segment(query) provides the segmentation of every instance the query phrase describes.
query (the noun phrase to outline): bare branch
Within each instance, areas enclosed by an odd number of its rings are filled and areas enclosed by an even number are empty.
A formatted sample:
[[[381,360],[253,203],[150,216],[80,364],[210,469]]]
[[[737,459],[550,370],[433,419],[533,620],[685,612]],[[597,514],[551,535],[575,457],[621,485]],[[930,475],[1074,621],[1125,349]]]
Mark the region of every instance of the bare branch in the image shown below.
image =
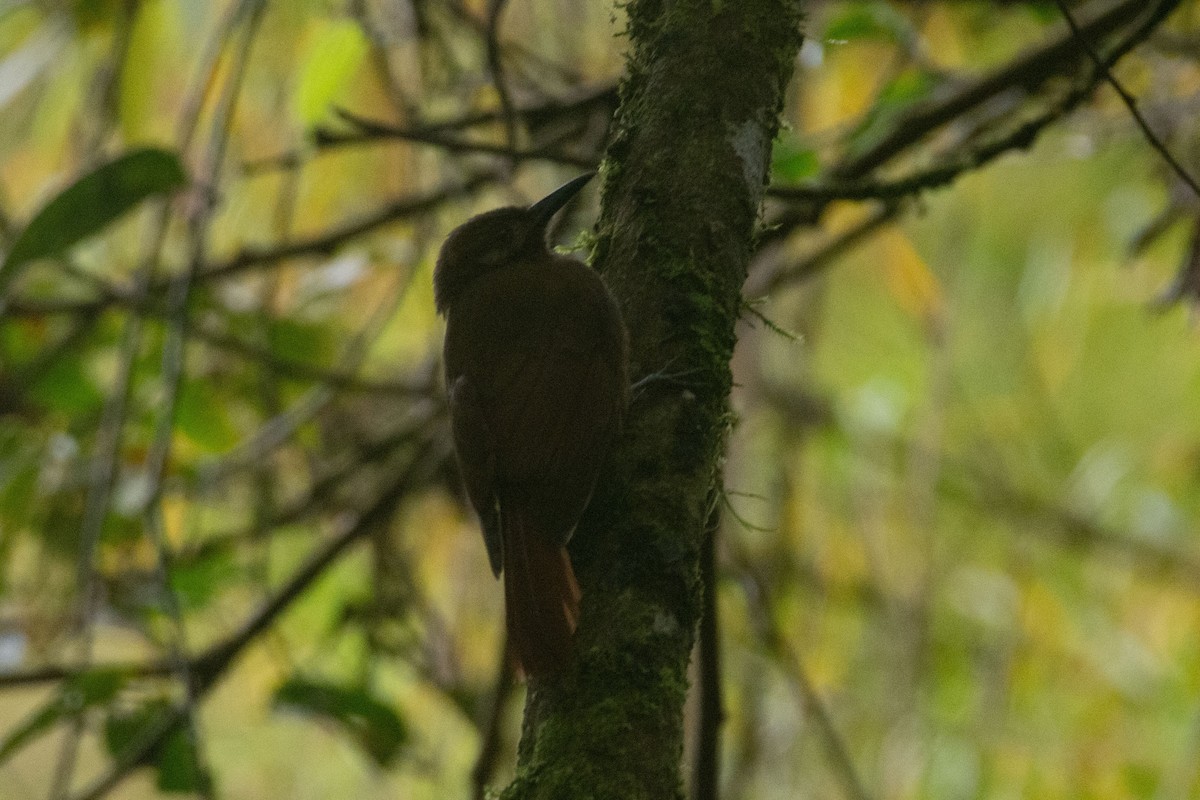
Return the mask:
[[[1200,200],[1200,187],[1193,176],[1187,171],[1150,127],[1148,123],[1137,107],[1137,101],[1114,76],[1105,61],[1097,52],[1092,43],[1084,33],[1063,0],[1054,0],[1071,30],[1073,35],[1092,60],[1096,68],[1107,82],[1112,86],[1128,109],[1146,139],[1175,173],[1192,191]],[[1164,18],[1174,4],[1162,3],[1159,8],[1161,14]]]

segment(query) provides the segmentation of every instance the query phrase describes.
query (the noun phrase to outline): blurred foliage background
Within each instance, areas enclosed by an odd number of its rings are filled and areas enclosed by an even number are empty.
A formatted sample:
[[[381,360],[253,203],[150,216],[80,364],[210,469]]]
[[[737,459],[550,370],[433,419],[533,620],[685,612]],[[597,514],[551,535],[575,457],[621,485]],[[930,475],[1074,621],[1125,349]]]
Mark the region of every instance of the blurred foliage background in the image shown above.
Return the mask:
[[[0,797],[154,797],[173,792],[225,798],[461,798],[504,780],[516,750],[521,690],[502,666],[501,596],[454,476],[441,406],[430,270],[443,234],[472,212],[530,199],[600,159],[626,47],[620,6],[580,0],[311,0],[6,2],[0,2],[0,418]],[[889,168],[897,177],[969,155],[1022,119],[1052,109],[1042,134],[930,191],[827,191],[866,175],[842,168],[926,108],[1065,33],[1054,2],[815,0],[773,164],[774,193],[764,212],[764,246],[747,283],[717,576],[726,718],[721,770],[728,798],[1186,798],[1200,796],[1200,342],[1194,324],[1197,199],[1166,168],[1110,89],[1054,111],[1084,67],[1009,87],[951,117]],[[1114,70],[1187,170],[1199,174],[1200,3],[1186,1]],[[594,189],[557,237],[585,250]],[[1120,2],[1071,3],[1084,21]],[[59,204],[47,233],[30,224]]]

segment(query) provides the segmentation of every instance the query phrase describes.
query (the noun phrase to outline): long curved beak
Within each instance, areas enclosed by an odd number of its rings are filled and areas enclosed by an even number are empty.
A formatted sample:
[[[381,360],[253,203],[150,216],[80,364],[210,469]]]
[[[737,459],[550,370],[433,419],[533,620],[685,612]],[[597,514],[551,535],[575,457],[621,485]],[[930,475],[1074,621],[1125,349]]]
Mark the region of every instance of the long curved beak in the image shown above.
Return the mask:
[[[529,207],[528,211],[542,226],[548,225],[552,217],[564,206],[595,176],[596,172],[589,172],[572,179]]]

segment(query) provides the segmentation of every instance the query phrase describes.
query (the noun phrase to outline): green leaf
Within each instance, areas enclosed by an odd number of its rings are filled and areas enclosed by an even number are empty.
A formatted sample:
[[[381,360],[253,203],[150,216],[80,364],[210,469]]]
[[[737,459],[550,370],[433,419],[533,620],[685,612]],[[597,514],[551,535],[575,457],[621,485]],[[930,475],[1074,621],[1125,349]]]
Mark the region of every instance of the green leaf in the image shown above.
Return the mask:
[[[298,677],[293,677],[277,689],[273,698],[275,708],[289,708],[315,717],[334,721],[346,733],[380,766],[387,766],[393,761],[409,737],[407,728],[401,717],[388,705],[363,688],[350,688]]]
[[[849,41],[857,39],[882,39],[894,41],[904,38],[909,27],[909,22],[901,13],[887,3],[876,0],[872,2],[862,2],[852,3],[830,19],[824,32],[824,40],[829,41]]]
[[[929,96],[937,85],[937,78],[924,71],[912,69],[901,73],[881,90],[877,101],[850,137],[849,144],[851,153],[859,153],[866,149],[890,129],[898,117],[909,109],[913,103]]]
[[[184,728],[180,726],[175,728],[156,752],[155,765],[157,772],[156,788],[165,793],[194,794],[200,792],[202,788],[210,779],[207,773],[198,770],[199,764],[193,742]]]
[[[121,6],[119,0],[76,0],[70,5],[76,23],[81,28],[86,29],[112,23],[119,15]]]
[[[347,19],[330,23],[320,32],[303,65],[293,100],[293,108],[298,121],[306,127],[312,126],[324,117],[329,107],[356,72],[368,52],[369,45],[358,24]]]
[[[238,435],[227,414],[223,400],[219,398],[212,384],[204,381],[187,381],[181,390],[176,411],[176,424],[185,435],[202,448],[211,452],[220,452],[228,449],[237,443]]]
[[[106,703],[113,699],[123,687],[128,677],[124,673],[114,670],[96,669],[67,680],[58,694],[29,716],[0,743],[0,763],[50,729],[61,719],[71,716],[87,708]]]
[[[35,216],[17,238],[0,269],[0,292],[8,285],[22,266],[31,261],[60,254],[84,239],[99,232],[149,197],[178,189],[186,184],[187,177],[176,155],[165,150],[148,148],[129,152],[83,176],[56,196]]]
[[[1061,13],[1056,5],[1052,2],[1034,2],[1023,6],[1029,15],[1041,23],[1050,23],[1059,19]]]
[[[329,354],[329,326],[287,318],[270,319],[268,330],[268,339],[271,350],[283,359],[305,363],[321,363]]]
[[[0,763],[4,762],[13,754],[48,730],[64,715],[65,711],[60,698],[54,698],[29,716],[11,732],[0,744]]]
[[[815,176],[819,170],[820,165],[817,153],[793,135],[781,135],[774,144],[772,151],[772,181],[782,183],[794,183]]]
[[[75,352],[65,354],[51,363],[29,388],[29,395],[38,405],[61,412],[73,419],[81,419],[100,410],[105,397],[88,376],[81,359],[84,354]]]
[[[152,748],[142,763],[155,769],[157,774],[156,785],[160,791],[170,793],[197,793],[209,779],[207,775],[198,771],[196,752],[183,724],[176,724],[156,747]],[[136,747],[163,724],[167,717],[175,713],[171,701],[158,696],[149,700],[142,705],[131,709],[111,712],[105,721],[104,738],[106,748],[113,759],[118,760],[126,756],[129,750]]]
[[[240,573],[232,552],[228,549],[211,548],[185,561],[178,561],[172,565],[170,576],[171,587],[182,606],[188,610],[200,608],[207,605],[217,593],[239,577]]]

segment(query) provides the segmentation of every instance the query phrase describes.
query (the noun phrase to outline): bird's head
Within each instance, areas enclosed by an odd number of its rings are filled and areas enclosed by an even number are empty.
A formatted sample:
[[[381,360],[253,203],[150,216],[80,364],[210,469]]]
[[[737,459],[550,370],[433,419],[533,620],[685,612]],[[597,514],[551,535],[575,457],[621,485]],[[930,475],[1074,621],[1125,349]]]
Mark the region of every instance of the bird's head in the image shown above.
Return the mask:
[[[546,231],[552,218],[596,173],[587,173],[569,181],[529,207],[503,207],[475,216],[451,231],[438,256],[434,274],[435,304],[442,314],[475,278],[490,271],[512,264],[516,264],[547,254]]]

